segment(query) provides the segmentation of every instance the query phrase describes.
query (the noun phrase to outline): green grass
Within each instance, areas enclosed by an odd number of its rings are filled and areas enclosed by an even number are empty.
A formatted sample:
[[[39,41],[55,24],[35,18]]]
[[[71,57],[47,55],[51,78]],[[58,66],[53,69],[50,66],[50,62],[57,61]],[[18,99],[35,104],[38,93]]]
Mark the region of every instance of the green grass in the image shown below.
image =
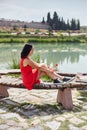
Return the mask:
[[[83,35],[84,36],[69,36],[71,37],[67,36],[60,36],[56,37],[50,36],[52,37],[46,36],[44,37],[40,36],[36,36],[22,35],[13,35],[13,36],[9,34],[5,34],[1,35],[0,33],[0,43],[24,43],[28,42],[41,43],[74,43],[72,42],[77,43],[87,43],[87,37]]]
[[[19,60],[15,58],[15,60],[13,57],[12,62],[9,66],[10,69],[20,69],[20,65]]]

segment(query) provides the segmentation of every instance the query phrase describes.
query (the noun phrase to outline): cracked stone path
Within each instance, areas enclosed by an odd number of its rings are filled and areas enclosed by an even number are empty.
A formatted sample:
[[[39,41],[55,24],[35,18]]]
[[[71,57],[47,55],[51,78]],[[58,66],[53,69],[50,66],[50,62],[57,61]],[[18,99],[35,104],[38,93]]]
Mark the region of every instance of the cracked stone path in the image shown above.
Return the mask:
[[[71,111],[67,110],[66,110],[61,106],[59,106],[56,102],[57,90],[33,90],[29,91],[25,89],[21,89],[11,88],[8,90],[10,95],[8,98],[0,99],[0,130],[87,130],[87,94],[86,90],[85,92],[74,90],[72,92],[73,96],[73,100],[74,106],[72,110]]]

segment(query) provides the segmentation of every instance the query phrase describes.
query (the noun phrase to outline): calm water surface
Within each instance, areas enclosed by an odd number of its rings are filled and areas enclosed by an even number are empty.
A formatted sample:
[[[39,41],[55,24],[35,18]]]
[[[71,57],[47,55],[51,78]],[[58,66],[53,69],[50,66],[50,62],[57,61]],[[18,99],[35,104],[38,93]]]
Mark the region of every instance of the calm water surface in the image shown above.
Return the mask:
[[[40,55],[40,60],[41,64],[42,62],[46,63],[52,67],[55,67],[55,64],[59,64],[59,71],[62,72],[75,72],[73,73],[82,72],[87,72],[87,45],[85,42],[84,44],[82,43],[79,44],[75,43],[71,43],[65,44],[67,43],[55,44],[54,43],[48,44],[42,44],[44,43],[39,44],[35,43],[34,45],[35,49],[35,55],[38,54]],[[24,44],[23,43],[19,44],[15,44],[15,43],[13,44],[0,44],[0,69],[5,69],[9,68],[9,66],[11,63],[13,59],[17,59],[19,62],[20,57],[20,53],[22,49]]]

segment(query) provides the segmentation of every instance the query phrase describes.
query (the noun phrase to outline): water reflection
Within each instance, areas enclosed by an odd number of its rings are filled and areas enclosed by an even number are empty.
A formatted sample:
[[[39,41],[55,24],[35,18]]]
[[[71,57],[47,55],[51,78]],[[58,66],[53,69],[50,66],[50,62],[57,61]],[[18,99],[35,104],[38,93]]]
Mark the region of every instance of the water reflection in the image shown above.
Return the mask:
[[[87,72],[86,65],[87,67],[87,45],[86,43],[82,44],[83,43],[79,44],[73,43],[72,45],[71,43],[65,44],[64,43],[58,44],[44,44],[40,43],[42,44],[37,44],[33,45],[35,46],[35,53],[39,53],[40,55],[40,60],[41,64],[43,62],[50,65],[50,67],[55,67],[55,64],[59,63],[59,70],[65,72]],[[13,45],[7,44],[0,44],[0,68],[6,67],[7,63],[11,62],[14,57],[15,59],[15,57],[19,59],[20,57],[20,53],[23,47],[23,44],[11,44]]]
[[[41,46],[42,50],[40,54],[41,62],[44,62],[44,58],[46,60],[47,58],[47,62],[46,63],[53,67],[54,66],[55,68],[55,64],[58,63],[60,68],[60,71],[67,72],[87,72],[86,65],[87,65],[86,60],[87,62],[87,45],[85,44],[78,44],[74,43],[76,44],[63,44],[59,45],[61,44],[55,45],[55,43],[52,47],[52,45],[48,47],[48,51],[49,49],[48,53],[45,53],[44,49],[45,49],[44,45]],[[38,48],[37,49],[38,51]],[[85,64],[82,64],[83,63]]]
[[[67,51],[62,51],[58,52],[57,49],[54,53],[53,51],[54,50],[50,51],[47,53],[40,53],[40,56],[43,61],[45,57],[46,58],[45,61],[47,58],[47,63],[50,63],[52,60],[53,63],[57,63],[57,62],[62,64],[66,59],[67,63],[70,63],[68,62],[73,63],[78,63],[80,59],[80,56],[86,56],[87,55],[86,51],[84,52],[80,51],[82,52],[78,51],[71,51],[65,50]]]

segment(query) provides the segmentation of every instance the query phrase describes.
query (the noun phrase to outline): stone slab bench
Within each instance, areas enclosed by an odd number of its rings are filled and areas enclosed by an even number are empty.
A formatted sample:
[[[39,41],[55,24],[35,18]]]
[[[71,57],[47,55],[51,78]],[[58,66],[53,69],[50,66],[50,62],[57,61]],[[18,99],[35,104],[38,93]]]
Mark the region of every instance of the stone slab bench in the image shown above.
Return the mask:
[[[35,84],[33,89],[57,89],[58,91],[57,98],[57,102],[62,104],[65,109],[72,109],[73,107],[73,103],[71,90],[74,88],[83,88],[87,87],[87,83],[85,82],[86,83],[82,82],[84,83],[76,82],[74,79],[73,81],[66,83],[50,83],[44,82],[39,84]],[[0,96],[3,97],[7,97],[9,96],[8,89],[9,87],[18,88],[23,88],[21,89],[25,88],[23,85],[21,78],[13,78],[9,76],[1,76],[0,81]]]

